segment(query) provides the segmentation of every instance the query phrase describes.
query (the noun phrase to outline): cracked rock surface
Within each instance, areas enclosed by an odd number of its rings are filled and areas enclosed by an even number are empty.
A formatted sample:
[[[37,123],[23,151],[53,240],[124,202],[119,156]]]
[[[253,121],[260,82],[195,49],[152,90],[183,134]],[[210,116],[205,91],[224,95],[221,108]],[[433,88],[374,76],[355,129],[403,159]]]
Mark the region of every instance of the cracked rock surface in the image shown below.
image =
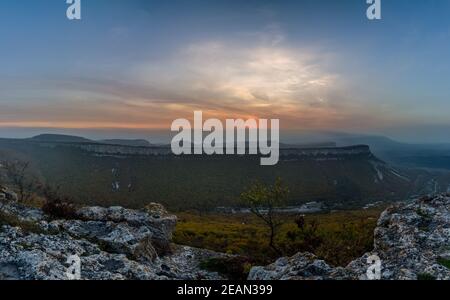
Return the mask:
[[[396,204],[386,210],[381,216],[378,222],[374,237],[374,250],[357,259],[344,268],[334,268],[310,253],[299,253],[289,258],[281,258],[269,266],[252,268],[249,276],[249,280],[306,280],[310,279],[329,280],[368,280],[367,271],[370,266],[368,259],[375,255],[381,259],[381,280],[415,280],[424,278],[442,280],[450,280],[450,272],[448,268],[450,260],[450,194],[431,197],[426,197],[408,202]]]
[[[172,234],[177,220],[175,216],[169,214],[159,205],[153,204],[151,210],[132,210],[119,207],[104,208],[100,207],[85,207],[76,212],[77,218],[70,220],[54,220],[47,216],[39,209],[26,207],[16,203],[10,202],[0,205],[0,213],[8,219],[14,219],[15,226],[3,223],[0,229],[0,279],[29,280],[68,280],[67,272],[70,265],[67,261],[70,256],[77,255],[81,261],[81,279],[90,280],[155,280],[172,279],[176,280],[223,279],[216,273],[203,270],[198,266],[203,260],[225,256],[211,251],[176,245],[171,242]],[[17,223],[26,224],[18,227]]]

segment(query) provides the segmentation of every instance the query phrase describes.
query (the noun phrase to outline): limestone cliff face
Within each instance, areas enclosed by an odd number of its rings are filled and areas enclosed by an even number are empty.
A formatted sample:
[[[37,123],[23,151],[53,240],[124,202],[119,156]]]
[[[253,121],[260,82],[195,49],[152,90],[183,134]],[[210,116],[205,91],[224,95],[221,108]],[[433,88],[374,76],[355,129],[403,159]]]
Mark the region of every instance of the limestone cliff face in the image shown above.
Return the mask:
[[[160,205],[155,204],[145,211],[130,210],[120,207],[103,208],[99,207],[85,207],[76,212],[77,217],[71,220],[53,220],[39,209],[29,208],[10,202],[0,205],[0,218],[2,225],[0,229],[0,279],[39,280],[55,279],[60,280],[68,279],[67,271],[71,264],[66,260],[73,255],[77,255],[81,261],[81,279],[91,280],[128,279],[150,280],[179,279],[193,280],[200,279],[222,279],[218,274],[201,270],[198,264],[209,258],[226,256],[209,251],[171,244],[171,236],[176,223],[176,217],[167,213]]]
[[[450,270],[448,264],[450,257],[450,195],[440,196],[422,198],[415,201],[397,204],[386,210],[379,219],[377,227],[375,231],[374,250],[349,264],[346,268],[333,268],[313,255],[306,253],[300,253],[290,258],[282,258],[273,264],[265,267],[255,267],[250,271],[249,280],[275,280],[279,279],[288,280],[318,279],[337,280],[349,279],[354,280],[368,280],[367,272],[370,265],[369,258],[375,255],[381,259],[381,280],[414,280],[424,278],[443,280],[450,280]]]
[[[123,143],[112,144],[99,142],[65,142],[38,140],[32,141],[37,145],[50,148],[59,147],[66,147],[77,148],[87,152],[99,155],[112,155],[131,156],[135,155],[144,156],[173,156],[170,145],[154,146],[134,146]],[[346,147],[324,147],[314,148],[298,146],[288,147],[280,147],[280,158],[285,159],[312,160],[344,160],[358,158],[375,159],[368,145],[358,145]],[[133,141],[127,141],[131,143]]]

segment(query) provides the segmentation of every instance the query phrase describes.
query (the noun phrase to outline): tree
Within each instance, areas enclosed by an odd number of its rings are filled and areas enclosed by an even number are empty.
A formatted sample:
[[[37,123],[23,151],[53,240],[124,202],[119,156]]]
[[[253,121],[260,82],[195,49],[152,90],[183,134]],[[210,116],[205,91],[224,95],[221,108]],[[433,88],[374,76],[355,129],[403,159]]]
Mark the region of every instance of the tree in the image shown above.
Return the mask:
[[[17,190],[19,198],[18,200],[22,203],[30,200],[33,195],[36,191],[39,186],[39,182],[37,178],[33,176],[30,170],[30,162],[18,160],[14,160],[12,161],[6,161],[2,162],[2,166],[5,171],[7,179],[12,183]]]
[[[283,223],[283,219],[277,210],[281,207],[286,205],[287,199],[289,192],[288,188],[283,184],[281,179],[277,178],[274,185],[269,186],[265,185],[258,181],[257,181],[245,191],[241,195],[242,204],[248,206],[253,214],[265,223],[269,229],[270,233],[269,238],[269,245],[277,254],[282,255],[282,253],[275,244],[275,239],[278,229]]]

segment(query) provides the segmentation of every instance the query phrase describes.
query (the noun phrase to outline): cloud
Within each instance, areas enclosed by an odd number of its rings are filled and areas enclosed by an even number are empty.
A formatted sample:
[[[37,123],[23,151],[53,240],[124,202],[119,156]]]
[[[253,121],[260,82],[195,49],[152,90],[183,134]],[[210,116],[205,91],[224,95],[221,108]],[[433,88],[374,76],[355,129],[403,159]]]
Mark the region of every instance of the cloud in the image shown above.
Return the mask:
[[[309,128],[322,129],[331,127],[360,126],[354,123],[364,120],[368,124],[378,118],[361,113],[363,109],[348,90],[342,77],[326,69],[333,57],[316,49],[287,46],[285,37],[277,25],[271,25],[261,32],[242,32],[236,40],[210,40],[193,42],[180,47],[175,51],[157,59],[139,62],[117,74],[90,74],[83,77],[33,80],[11,88],[7,82],[1,83],[0,102],[3,106],[0,112],[0,126],[14,126],[82,128],[154,128],[167,129],[175,118],[191,118],[194,110],[203,110],[205,117],[228,118],[279,118],[283,128]]]
[[[140,85],[149,86],[158,86],[166,95],[167,99],[182,98],[185,94],[185,99],[178,102],[185,108],[195,108],[211,112],[228,113],[229,117],[240,115],[268,117],[267,116],[279,117],[283,114],[295,114],[304,109],[310,110],[314,107],[322,109],[328,104],[327,100],[339,87],[339,76],[321,68],[320,61],[326,59],[325,55],[302,49],[292,49],[281,46],[279,36],[257,45],[218,41],[199,42],[188,45],[163,61],[157,63],[151,62],[137,66],[133,69],[132,76]],[[148,102],[154,101],[149,98]]]

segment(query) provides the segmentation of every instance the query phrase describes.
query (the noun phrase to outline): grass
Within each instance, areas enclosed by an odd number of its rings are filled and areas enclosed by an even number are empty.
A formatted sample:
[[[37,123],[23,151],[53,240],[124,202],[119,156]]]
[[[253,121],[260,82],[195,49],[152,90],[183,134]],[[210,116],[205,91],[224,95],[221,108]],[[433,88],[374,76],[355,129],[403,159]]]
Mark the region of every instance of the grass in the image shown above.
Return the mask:
[[[0,226],[7,225],[14,227],[19,227],[25,232],[40,234],[44,233],[43,229],[38,226],[35,222],[27,221],[20,220],[17,216],[10,215],[2,212],[0,212]]]
[[[438,263],[443,266],[449,269],[450,269],[450,259],[438,259]]]
[[[427,273],[420,273],[422,274],[418,274],[417,279],[420,281],[432,281],[437,279],[432,275]]]
[[[286,216],[285,223],[279,230],[276,240],[278,247],[282,249],[284,255],[289,256],[299,252],[310,252],[334,266],[344,266],[356,258],[371,250],[373,246],[373,232],[382,209],[350,211],[305,216],[305,226],[303,230],[299,229],[295,221],[295,216]],[[272,262],[279,256],[268,247],[267,228],[255,217],[248,214],[231,215],[211,214],[180,213],[177,227],[174,233],[174,242],[195,247],[204,248],[220,252],[224,252],[250,258],[255,264]]]

